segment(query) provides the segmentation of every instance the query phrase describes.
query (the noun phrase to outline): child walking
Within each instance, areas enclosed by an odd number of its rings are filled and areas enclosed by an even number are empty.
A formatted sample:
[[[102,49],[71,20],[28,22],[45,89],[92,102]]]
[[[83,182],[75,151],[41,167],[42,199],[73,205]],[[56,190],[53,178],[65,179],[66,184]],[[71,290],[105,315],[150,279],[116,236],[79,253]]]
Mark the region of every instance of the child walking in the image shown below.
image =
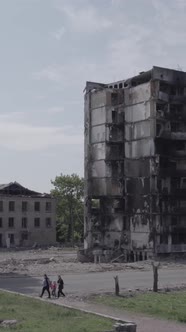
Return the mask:
[[[57,285],[56,281],[53,281],[51,284],[52,296],[55,297],[56,297],[56,293]]]

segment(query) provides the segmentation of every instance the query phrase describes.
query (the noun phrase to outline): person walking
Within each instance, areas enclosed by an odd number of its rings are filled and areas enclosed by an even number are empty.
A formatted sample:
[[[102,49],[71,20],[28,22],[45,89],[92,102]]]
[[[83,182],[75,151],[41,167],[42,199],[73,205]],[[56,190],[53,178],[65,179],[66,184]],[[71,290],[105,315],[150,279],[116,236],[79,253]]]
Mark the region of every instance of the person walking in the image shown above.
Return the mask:
[[[40,296],[42,298],[43,295],[46,290],[48,293],[48,298],[51,298],[50,291],[50,281],[47,275],[45,274],[44,273],[43,285],[42,292]]]
[[[58,286],[58,298],[59,298],[61,294],[64,298],[65,296],[65,295],[63,291],[64,285],[63,278],[62,280],[61,276],[58,276],[58,282],[57,280]]]
[[[57,285],[56,281],[53,281],[51,284],[52,296],[56,298],[56,291]]]

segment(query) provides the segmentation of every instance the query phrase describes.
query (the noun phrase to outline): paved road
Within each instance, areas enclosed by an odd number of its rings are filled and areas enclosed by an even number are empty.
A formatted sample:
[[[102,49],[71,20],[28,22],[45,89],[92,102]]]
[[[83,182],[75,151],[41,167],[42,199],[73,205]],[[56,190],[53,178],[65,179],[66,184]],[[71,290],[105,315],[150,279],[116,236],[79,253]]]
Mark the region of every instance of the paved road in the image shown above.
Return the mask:
[[[104,292],[111,292],[114,288],[114,281],[113,277],[118,274],[120,285],[120,289],[123,290],[127,289],[144,288],[152,288],[152,271],[132,271],[114,272],[112,271],[110,272],[91,273],[85,274],[69,274],[63,276],[65,284],[65,291],[67,294],[78,295],[86,295],[91,293]],[[33,294],[35,295],[40,293],[42,282],[42,278],[37,278],[17,276],[11,277],[5,277],[1,275],[0,278],[0,288],[19,292],[25,294]],[[180,285],[186,283],[186,269],[172,270],[169,269],[165,270],[159,270],[159,287],[163,287]],[[49,276],[51,280],[55,280],[57,276]]]

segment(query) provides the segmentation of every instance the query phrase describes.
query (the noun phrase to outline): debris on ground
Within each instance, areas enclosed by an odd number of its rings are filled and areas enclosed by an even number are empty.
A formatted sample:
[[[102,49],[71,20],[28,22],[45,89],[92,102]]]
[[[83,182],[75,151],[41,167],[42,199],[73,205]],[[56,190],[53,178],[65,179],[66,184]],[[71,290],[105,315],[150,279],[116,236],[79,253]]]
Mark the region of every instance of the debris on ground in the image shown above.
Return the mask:
[[[125,271],[129,270],[138,271],[145,271],[152,270],[151,261],[143,261],[132,263],[118,263],[114,262],[97,264],[91,263],[82,263],[78,262],[77,257],[77,250],[73,249],[67,249],[56,247],[51,247],[47,249],[36,248],[29,250],[4,250],[4,249],[0,251],[0,274],[16,274],[34,276],[41,276],[46,272],[50,275],[56,274],[81,273],[101,272],[112,271]],[[186,269],[186,260],[180,262],[170,261],[161,262],[161,269]]]

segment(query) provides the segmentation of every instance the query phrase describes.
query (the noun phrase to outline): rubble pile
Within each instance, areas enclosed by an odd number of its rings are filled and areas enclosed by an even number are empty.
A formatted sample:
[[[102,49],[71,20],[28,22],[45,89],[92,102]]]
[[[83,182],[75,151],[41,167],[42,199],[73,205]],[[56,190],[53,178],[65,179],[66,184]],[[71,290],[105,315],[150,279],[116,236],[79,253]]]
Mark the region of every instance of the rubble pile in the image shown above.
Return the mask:
[[[52,248],[46,249],[39,249],[18,251],[14,251],[4,250],[0,251],[0,274],[8,274],[36,276],[41,276],[46,272],[50,275],[56,274],[81,273],[97,272],[112,271],[124,271],[130,270],[143,271],[152,270],[151,261],[147,261],[132,263],[103,263],[99,264],[89,263],[82,263],[78,262],[77,258],[77,254],[76,250],[51,247]],[[182,262],[178,263],[169,261],[167,262],[161,263],[161,268],[169,269],[178,268],[186,268],[186,264]]]

